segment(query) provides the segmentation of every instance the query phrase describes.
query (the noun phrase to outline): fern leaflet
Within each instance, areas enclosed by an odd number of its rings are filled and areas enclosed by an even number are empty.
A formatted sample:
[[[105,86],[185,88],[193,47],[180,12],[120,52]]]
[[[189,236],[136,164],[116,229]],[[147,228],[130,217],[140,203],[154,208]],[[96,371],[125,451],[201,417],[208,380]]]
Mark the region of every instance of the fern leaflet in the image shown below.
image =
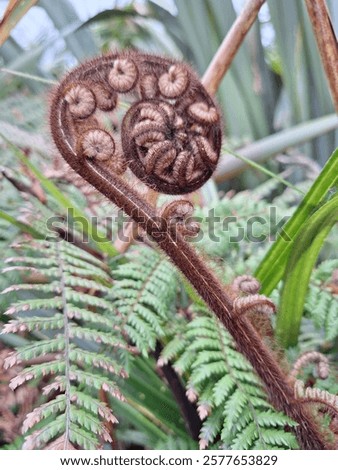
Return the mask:
[[[124,330],[139,350],[146,356],[149,350],[154,350],[157,339],[164,335],[164,325],[174,314],[172,306],[177,290],[175,271],[171,264],[159,253],[148,248],[141,248],[137,253],[133,252],[133,259],[121,265],[113,272],[114,284],[112,291],[113,304],[115,308],[124,318]]]
[[[259,380],[250,365],[242,355],[235,350],[233,341],[229,334],[213,316],[203,307],[198,307],[194,320],[187,324],[187,331],[179,341],[176,336],[162,351],[161,361],[165,363],[176,355],[174,366],[180,373],[188,378],[188,385],[187,395],[191,401],[198,399],[197,404],[200,418],[204,420],[200,435],[200,447],[205,448],[218,443],[231,449],[274,449],[297,448],[297,442],[295,436],[290,432],[285,431],[285,426],[293,427],[295,423],[283,414],[274,410],[268,402]]]
[[[7,310],[7,314],[16,317],[5,325],[2,333],[15,333],[24,331],[39,332],[43,338],[39,342],[35,338],[25,346],[19,348],[7,358],[6,364],[8,368],[20,362],[29,363],[10,383],[13,389],[30,380],[46,378],[50,379],[44,390],[45,396],[52,394],[53,398],[43,403],[28,414],[24,424],[24,431],[33,430],[26,439],[24,447],[28,449],[43,448],[47,443],[62,438],[65,448],[71,445],[86,449],[96,449],[102,440],[111,441],[111,437],[107,431],[105,423],[115,423],[117,419],[106,404],[97,399],[98,392],[102,390],[114,397],[123,400],[122,395],[116,382],[116,378],[127,376],[115,354],[109,354],[105,345],[113,346],[116,350],[121,351],[129,348],[121,334],[120,317],[116,315],[110,303],[101,296],[107,293],[112,282],[104,263],[75,246],[60,242],[35,242],[30,246],[21,246],[24,255],[10,258],[11,269],[27,273],[30,282],[9,287],[5,292],[15,291],[21,295],[26,291],[26,298],[15,303]],[[35,298],[30,297],[33,291]]]

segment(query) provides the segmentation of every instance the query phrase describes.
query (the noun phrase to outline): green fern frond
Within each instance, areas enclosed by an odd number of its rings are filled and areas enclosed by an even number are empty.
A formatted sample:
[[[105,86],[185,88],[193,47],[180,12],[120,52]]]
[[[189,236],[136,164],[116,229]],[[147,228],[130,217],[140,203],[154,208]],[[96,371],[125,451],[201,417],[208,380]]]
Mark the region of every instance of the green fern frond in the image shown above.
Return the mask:
[[[295,423],[281,413],[274,410],[268,402],[266,395],[257,376],[248,362],[235,348],[231,337],[217,320],[205,309],[198,307],[195,319],[186,325],[185,344],[181,338],[179,342],[174,337],[172,346],[169,342],[162,352],[161,360],[165,362],[173,359],[173,355],[177,350],[177,356],[174,365],[175,369],[188,378],[188,390],[193,390],[198,397],[198,409],[201,419],[204,419],[200,435],[200,444],[202,448],[216,444],[220,438],[222,444],[232,449],[244,449],[297,448],[297,442],[293,433],[284,431],[285,426],[293,427]]]
[[[34,339],[26,345],[19,348],[6,359],[6,366],[11,367],[18,363],[28,364],[12,379],[10,385],[13,390],[29,380],[39,380],[45,377],[51,378],[51,385],[44,388],[47,395],[53,389],[55,397],[34,409],[27,417],[24,426],[25,431],[33,430],[27,437],[24,448],[41,448],[51,441],[65,436],[66,441],[87,449],[97,448],[101,440],[111,441],[111,438],[104,425],[106,421],[117,422],[116,418],[106,405],[98,400],[97,395],[101,390],[120,400],[124,399],[115,379],[127,376],[118,358],[106,350],[123,351],[129,348],[121,334],[121,317],[117,315],[111,303],[101,296],[108,295],[112,282],[105,264],[91,255],[64,242],[34,242],[29,246],[16,247],[23,252],[21,256],[13,257],[7,261],[13,268],[28,269],[30,277],[34,278],[33,282],[18,284],[6,289],[4,293],[16,292],[21,296],[26,294],[26,298],[18,300],[7,310],[7,314],[15,317],[6,324],[2,333],[15,333],[24,331],[39,332],[42,339],[38,340]]]
[[[149,350],[154,350],[158,338],[164,335],[164,325],[173,315],[172,305],[176,296],[177,286],[175,271],[171,264],[160,254],[148,248],[143,248],[133,253],[133,259],[123,264],[119,265],[113,273],[114,281],[112,292],[113,306],[123,318],[124,330],[142,354],[147,355]]]
[[[338,299],[331,286],[333,273],[338,269],[338,260],[336,259],[324,261],[314,272],[312,276],[304,307],[305,315],[313,321],[316,328],[321,329],[324,331],[326,341],[333,341],[338,335]]]

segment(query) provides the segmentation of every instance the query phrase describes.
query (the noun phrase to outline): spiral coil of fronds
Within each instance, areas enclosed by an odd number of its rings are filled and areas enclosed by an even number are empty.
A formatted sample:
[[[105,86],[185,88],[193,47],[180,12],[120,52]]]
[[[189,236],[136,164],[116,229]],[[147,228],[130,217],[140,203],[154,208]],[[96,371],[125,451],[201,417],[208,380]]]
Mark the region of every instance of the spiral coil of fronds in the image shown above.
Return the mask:
[[[221,140],[220,117],[216,105],[200,83],[196,75],[186,64],[159,57],[129,51],[104,56],[81,65],[71,72],[58,87],[52,106],[52,113],[57,115],[57,125],[52,125],[53,137],[60,151],[71,165],[74,159],[79,163],[84,159],[90,159],[118,174],[123,173],[126,163],[134,174],[146,184],[157,191],[172,194],[184,194],[195,190],[205,183],[215,169],[220,154]],[[101,123],[99,113],[117,111],[118,101],[121,95],[131,101],[131,106],[123,118],[120,135],[114,134]]]
[[[329,375],[329,362],[327,357],[323,354],[317,351],[309,351],[302,354],[297,360],[294,364],[292,369],[290,373],[290,379],[296,380],[298,375],[304,367],[310,364],[314,364],[316,366],[316,370],[317,374],[320,379],[326,379]]]
[[[159,215],[167,221],[169,225],[174,225],[179,232],[184,236],[192,237],[198,234],[200,228],[198,222],[194,221],[192,218],[194,208],[192,203],[187,200],[174,200],[162,206],[159,211]]]

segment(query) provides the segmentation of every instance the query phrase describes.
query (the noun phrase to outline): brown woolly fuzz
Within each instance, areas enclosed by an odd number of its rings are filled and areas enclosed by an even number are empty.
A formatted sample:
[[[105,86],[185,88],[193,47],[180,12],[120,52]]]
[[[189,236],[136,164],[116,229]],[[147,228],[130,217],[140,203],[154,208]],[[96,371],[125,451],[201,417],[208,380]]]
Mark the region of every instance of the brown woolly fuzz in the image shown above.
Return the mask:
[[[136,66],[134,62],[128,59],[118,59],[114,61],[111,71],[110,69],[108,76],[108,81],[111,87],[116,91],[121,93],[125,93],[130,91],[134,86],[138,77],[138,71]]]
[[[102,84],[98,83],[94,84],[93,83],[93,88],[92,88],[95,95],[97,106],[100,109],[104,111],[109,111],[113,110],[116,106],[117,102],[117,93],[114,92],[106,86]]]
[[[81,137],[80,143],[82,151],[82,154],[86,157],[94,159],[100,161],[105,161],[110,159],[114,154],[115,149],[115,145],[114,141],[112,137],[108,132],[101,129],[90,129],[84,133]]]
[[[159,89],[161,93],[165,98],[169,98],[171,99],[180,97],[186,90],[189,83],[189,79],[187,70],[181,65],[172,65],[167,73],[163,74],[159,79],[158,83]]]
[[[259,281],[253,277],[249,275],[243,275],[235,278],[232,284],[233,289],[237,292],[242,292],[246,294],[252,294],[250,295],[257,294],[259,291],[261,286],[260,285]]]
[[[188,110],[190,115],[197,121],[202,124],[211,124],[217,122],[219,118],[219,114],[214,106],[209,107],[207,103],[203,102],[197,102],[190,105]]]
[[[251,313],[259,313],[265,315],[272,315],[275,311],[275,306],[273,302],[268,298],[264,296],[256,294],[257,295],[250,295],[246,297],[237,297],[234,301],[234,310],[236,314],[241,315]]]
[[[113,157],[104,162],[104,166],[107,171],[110,171],[118,175],[122,175],[126,171],[127,167],[127,162],[122,152],[116,150]]]
[[[184,200],[176,200],[163,205],[159,211],[159,215],[167,220],[169,224],[174,225],[179,230],[182,235],[191,237],[195,236],[199,232],[200,228],[199,224],[191,219],[194,210],[194,206],[190,201]]]
[[[140,94],[143,99],[152,99],[157,97],[159,91],[157,76],[149,74],[144,76],[140,79]]]
[[[69,104],[69,110],[73,117],[82,119],[90,116],[94,112],[96,107],[96,103],[94,95],[89,89],[82,85],[76,84],[66,92],[64,100]]]

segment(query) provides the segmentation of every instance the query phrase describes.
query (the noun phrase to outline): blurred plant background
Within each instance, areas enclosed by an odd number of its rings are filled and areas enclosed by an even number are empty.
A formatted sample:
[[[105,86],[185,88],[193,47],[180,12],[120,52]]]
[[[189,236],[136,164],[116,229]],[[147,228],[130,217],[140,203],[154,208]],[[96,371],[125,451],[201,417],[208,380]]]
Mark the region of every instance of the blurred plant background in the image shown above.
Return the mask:
[[[107,226],[106,217],[116,213],[115,209],[73,175],[69,175],[51,143],[47,121],[50,89],[66,71],[85,59],[107,51],[128,47],[183,59],[191,63],[201,77],[245,2],[238,0],[119,0],[42,0],[19,3],[16,13],[19,22],[12,29],[9,21],[7,40],[3,35],[0,50],[0,136],[1,140],[0,265],[7,273],[0,278],[0,289],[8,292],[0,299],[0,324],[8,320],[3,313],[13,304],[19,316],[19,302],[28,302],[31,314],[36,317],[38,308],[29,302],[38,298],[36,293],[7,288],[23,283],[42,283],[41,279],[22,278],[20,265],[47,268],[37,261],[39,250],[30,240],[44,237],[47,218],[54,216],[64,217],[69,207],[85,218],[97,217],[99,230],[114,241],[119,225]],[[206,220],[204,228],[208,232],[207,217],[211,208],[222,218],[236,214],[237,220],[226,233],[216,225],[221,241],[216,243],[207,237],[198,244],[226,283],[236,275],[256,271],[266,291],[279,303],[280,284],[287,272],[289,251],[283,251],[280,243],[272,254],[266,255],[275,238],[277,230],[257,232],[254,244],[246,232],[242,241],[231,241],[230,236],[246,230],[249,217],[263,216],[270,222],[271,206],[277,208],[278,219],[295,214],[296,233],[307,228],[312,212],[308,211],[304,217],[296,211],[306,191],[315,184],[323,167],[338,144],[338,121],[304,1],[295,0],[267,0],[216,93],[224,119],[224,142],[223,155],[213,181],[208,182],[197,197],[197,214]],[[68,235],[68,241],[100,261],[105,276],[93,288],[93,294],[104,294],[114,278],[113,292],[107,292],[107,298],[127,319],[128,328],[123,333],[140,352],[137,356],[124,354],[122,361],[130,377],[119,386],[127,401],[113,400],[112,407],[122,425],[110,422],[109,433],[120,448],[191,448],[213,446],[231,448],[296,448],[292,433],[282,431],[287,419],[274,413],[263,394],[252,392],[257,379],[242,358],[238,358],[235,366],[228,363],[222,353],[237,355],[227,334],[200,350],[199,328],[213,339],[218,326],[206,322],[207,315],[187,286],[181,286],[179,275],[168,264],[157,274],[159,255],[153,250],[146,253],[139,249],[139,242],[122,254],[109,241],[97,245],[91,239],[88,250],[79,244],[83,229],[75,225],[70,229],[62,218],[59,233]],[[338,315],[337,300],[338,285],[337,232],[334,228],[323,235],[312,264],[308,264],[309,278],[299,310],[300,334],[286,352],[292,361],[303,350],[318,349],[329,355],[333,363],[337,360]],[[3,448],[21,448],[23,440],[21,427],[26,415],[41,398],[39,393],[46,384],[45,374],[37,371],[34,386],[23,385],[18,393],[8,389],[8,383],[20,370],[1,368],[6,355],[16,347],[26,347],[31,341],[51,339],[50,332],[27,331],[23,333],[13,330],[0,337],[0,440]],[[336,198],[337,173],[337,154],[334,154],[316,190],[306,196],[316,209]],[[241,383],[246,398],[236,396],[228,382],[228,392],[219,397],[222,377],[228,374]],[[236,421],[247,402],[256,403],[261,421],[250,418],[236,426]],[[338,2],[327,0],[334,28],[338,31]],[[77,298],[74,306],[110,316],[115,314],[93,304],[83,306]],[[60,434],[62,425],[34,443],[41,447]],[[97,352],[89,333],[79,341],[84,349]],[[88,448],[97,444],[87,436],[81,440],[75,437],[72,444]],[[173,392],[170,373],[181,374],[181,389]],[[33,245],[18,257],[13,242]],[[145,259],[149,259],[139,279],[131,274]],[[180,403],[179,396],[187,397],[196,394],[197,404]],[[153,285],[156,292],[163,292],[160,306],[151,299]],[[337,387],[333,379],[320,385],[336,394]],[[253,423],[264,430],[265,440],[257,440]],[[263,280],[271,277],[275,259],[279,267],[270,286]],[[189,342],[190,358],[199,353],[196,364],[183,354]],[[298,295],[295,291],[285,302],[292,308]],[[218,366],[208,369],[208,362],[217,356]],[[5,10],[8,2],[0,0],[0,16]],[[330,220],[336,220],[337,208],[335,204]],[[48,273],[43,273],[45,283],[51,282]],[[203,360],[209,347],[211,351],[204,365]],[[82,279],[90,279],[90,267]],[[102,437],[93,424],[92,433]],[[246,371],[249,378],[243,378],[239,371]],[[141,288],[146,300],[136,294]],[[172,287],[168,290],[161,284],[161,280]],[[74,415],[74,426],[82,421]],[[28,363],[37,357],[26,355]],[[52,353],[47,347],[40,354]],[[46,314],[49,306],[40,307]],[[47,412],[43,419],[52,420]],[[84,281],[78,288],[87,288]]]

